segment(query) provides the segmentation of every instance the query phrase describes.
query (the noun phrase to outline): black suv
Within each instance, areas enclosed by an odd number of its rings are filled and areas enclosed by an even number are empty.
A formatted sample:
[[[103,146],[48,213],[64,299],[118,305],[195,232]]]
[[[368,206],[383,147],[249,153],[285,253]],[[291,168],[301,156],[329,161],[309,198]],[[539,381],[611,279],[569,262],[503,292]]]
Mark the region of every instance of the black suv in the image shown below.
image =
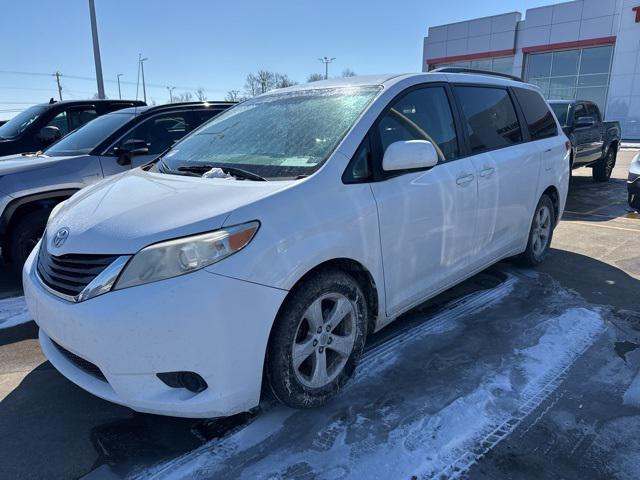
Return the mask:
[[[97,117],[123,108],[147,105],[143,102],[132,100],[89,100],[57,101],[52,99],[47,103],[35,105],[27,109],[0,126],[0,156],[26,152],[33,152],[42,150],[60,138]]]

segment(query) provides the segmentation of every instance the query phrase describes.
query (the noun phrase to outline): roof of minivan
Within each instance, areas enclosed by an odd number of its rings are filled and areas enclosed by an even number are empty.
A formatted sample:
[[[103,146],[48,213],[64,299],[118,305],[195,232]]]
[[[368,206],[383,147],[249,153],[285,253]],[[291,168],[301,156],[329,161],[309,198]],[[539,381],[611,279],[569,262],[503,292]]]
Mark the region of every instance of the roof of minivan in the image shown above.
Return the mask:
[[[301,84],[286,88],[268,92],[267,95],[271,93],[290,92],[323,88],[368,86],[379,85],[387,87],[406,79],[414,77],[421,78],[426,82],[441,81],[471,83],[517,86],[531,86],[522,82],[501,77],[489,75],[460,73],[446,73],[434,72],[432,73],[415,73],[368,75],[324,80]]]

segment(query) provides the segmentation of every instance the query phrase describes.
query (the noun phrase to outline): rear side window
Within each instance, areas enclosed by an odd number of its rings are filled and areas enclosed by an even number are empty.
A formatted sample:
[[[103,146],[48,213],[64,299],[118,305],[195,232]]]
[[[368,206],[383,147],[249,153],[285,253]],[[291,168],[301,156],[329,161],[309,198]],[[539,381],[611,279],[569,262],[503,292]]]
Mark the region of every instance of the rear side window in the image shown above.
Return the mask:
[[[440,158],[448,160],[458,157],[458,145],[453,116],[446,92],[443,87],[427,87],[411,91],[395,102],[391,107],[379,120],[378,127],[383,153],[393,142],[412,140],[426,140],[432,142],[439,154]]]
[[[530,134],[532,140],[538,140],[555,136],[558,134],[557,126],[552,114],[543,98],[538,92],[531,90],[519,88],[515,88],[514,91],[517,99],[522,109]]]
[[[488,150],[507,147],[522,142],[522,136],[514,106],[506,89],[499,88],[456,86],[455,91],[462,107],[464,118],[467,128],[472,153],[477,153]]]

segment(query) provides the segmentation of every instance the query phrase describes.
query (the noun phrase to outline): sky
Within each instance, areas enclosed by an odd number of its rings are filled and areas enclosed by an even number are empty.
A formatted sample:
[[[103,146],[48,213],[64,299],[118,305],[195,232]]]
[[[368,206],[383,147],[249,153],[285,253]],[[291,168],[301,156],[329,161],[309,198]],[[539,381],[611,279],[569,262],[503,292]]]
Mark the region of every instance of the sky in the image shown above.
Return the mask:
[[[348,68],[359,74],[409,72],[421,70],[423,38],[427,35],[428,27],[485,16],[516,11],[524,13],[527,8],[551,4],[554,0],[396,0],[392,2],[373,0],[274,1],[154,0],[95,0],[106,96],[118,99],[117,74],[122,73],[122,98],[136,98],[138,53],[149,59],[145,63],[148,102],[167,103],[170,97],[166,86],[175,86],[175,95],[203,87],[209,100],[222,100],[229,89],[243,90],[245,77],[249,72],[264,69],[285,73],[297,82],[304,82],[310,73],[324,73],[324,66],[317,58],[325,56],[337,58],[330,66],[330,75],[339,75]],[[0,20],[0,119],[11,118],[17,111],[58,96],[54,73],[60,71],[64,99],[90,98],[97,92],[89,16],[88,0],[5,0]]]

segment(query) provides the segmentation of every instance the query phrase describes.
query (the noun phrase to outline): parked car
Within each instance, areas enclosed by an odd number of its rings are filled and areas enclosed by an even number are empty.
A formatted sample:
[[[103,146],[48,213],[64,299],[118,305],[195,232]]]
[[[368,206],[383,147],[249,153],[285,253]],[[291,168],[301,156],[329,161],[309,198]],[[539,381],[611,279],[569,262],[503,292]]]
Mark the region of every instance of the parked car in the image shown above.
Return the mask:
[[[56,204],[65,200],[82,188],[110,176],[147,163],[152,160],[187,133],[232,105],[227,102],[209,103],[173,103],[156,107],[142,106],[122,109],[96,118],[81,128],[66,136],[43,152],[0,157],[0,244],[2,257],[11,268],[19,274],[26,258],[42,235],[49,214]]]
[[[575,101],[553,100],[549,102],[572,145],[572,151],[570,161],[572,170],[581,167],[588,167],[592,168],[593,179],[598,182],[608,181],[614,168],[620,143],[620,137],[621,131],[619,121],[603,121],[599,108],[596,103],[579,100]]]
[[[93,394],[142,412],[191,417],[228,416],[258,405],[263,380],[282,403],[304,408],[323,404],[342,387],[355,370],[367,336],[415,306],[505,257],[517,256],[522,263],[533,266],[544,260],[568,191],[570,144],[538,90],[524,83],[486,75],[427,73],[351,78],[316,82],[271,92],[233,107],[184,138],[151,164],[111,178],[83,190],[53,210],[44,237],[28,258],[23,274],[26,302],[40,328],[40,341],[45,355],[62,374]]]
[[[640,212],[640,154],[636,154],[631,162],[629,172],[627,183],[628,193],[628,202],[631,207]]]
[[[14,117],[0,127],[0,156],[39,151],[44,149],[68,133],[82,126],[95,118],[108,113],[128,107],[145,105],[143,101],[127,100],[84,100],[62,101],[58,102],[51,99],[49,103],[32,106]]]

